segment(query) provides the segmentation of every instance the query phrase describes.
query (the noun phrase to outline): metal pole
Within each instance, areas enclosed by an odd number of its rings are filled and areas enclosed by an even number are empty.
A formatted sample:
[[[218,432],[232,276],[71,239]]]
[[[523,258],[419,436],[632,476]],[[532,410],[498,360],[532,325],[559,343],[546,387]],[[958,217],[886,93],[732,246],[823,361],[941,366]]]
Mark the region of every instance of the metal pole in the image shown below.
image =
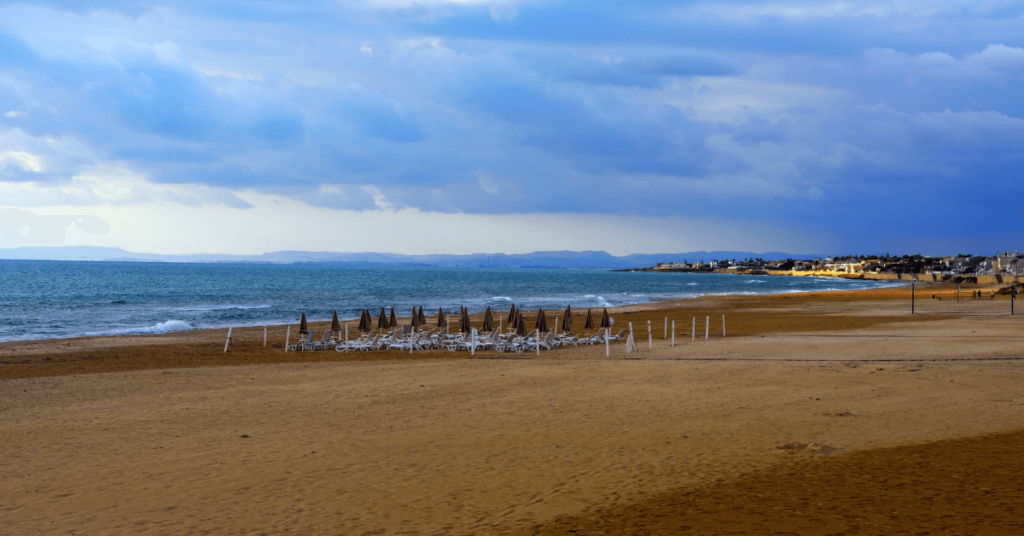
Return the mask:
[[[695,332],[696,334],[695,327],[695,317],[693,317],[691,329],[691,342],[695,342]]]
[[[912,303],[911,314],[914,315],[915,313],[915,286],[913,282],[912,285]]]
[[[722,324],[723,338],[727,337],[726,336],[726,330],[725,315],[723,315],[722,318]]]
[[[651,321],[649,320],[647,321],[648,327],[648,334],[649,350],[653,350],[653,338],[651,328]]]
[[[606,350],[606,357],[610,357],[610,347],[609,336],[605,336]]]
[[[673,319],[672,324],[672,329],[671,346],[675,347],[675,322]]]
[[[263,348],[265,349],[267,346],[267,330],[268,330],[267,326],[264,326],[263,339]]]
[[[226,354],[231,343],[231,337],[232,329],[233,328],[229,327],[227,338],[225,344],[224,351]]]
[[[290,341],[290,331],[291,327],[289,326],[287,328],[286,335],[286,339],[285,350],[283,351],[287,352]]]
[[[663,339],[667,339],[668,337],[668,319],[666,316],[664,320],[664,325],[665,331]]]
[[[709,321],[710,317],[708,316],[706,317],[705,332],[705,341],[707,342],[709,339]]]

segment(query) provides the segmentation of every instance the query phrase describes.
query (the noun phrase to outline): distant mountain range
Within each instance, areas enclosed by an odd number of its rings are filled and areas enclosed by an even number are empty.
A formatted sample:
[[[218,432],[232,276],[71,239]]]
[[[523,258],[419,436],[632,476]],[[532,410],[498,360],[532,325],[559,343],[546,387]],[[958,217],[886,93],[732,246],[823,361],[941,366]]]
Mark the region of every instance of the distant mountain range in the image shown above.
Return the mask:
[[[386,253],[347,253],[280,251],[256,255],[200,254],[168,255],[130,252],[119,248],[80,246],[63,247],[25,247],[0,249],[0,260],[128,261],[134,262],[257,263],[289,264],[300,263],[318,263],[363,266],[500,267],[535,268],[634,268],[654,266],[657,262],[693,262],[720,259],[741,259],[758,257],[765,259],[811,259],[821,255],[797,255],[779,252],[756,253],[733,251],[723,251],[652,254],[637,254],[617,257],[603,251],[546,251],[523,254],[405,255]]]

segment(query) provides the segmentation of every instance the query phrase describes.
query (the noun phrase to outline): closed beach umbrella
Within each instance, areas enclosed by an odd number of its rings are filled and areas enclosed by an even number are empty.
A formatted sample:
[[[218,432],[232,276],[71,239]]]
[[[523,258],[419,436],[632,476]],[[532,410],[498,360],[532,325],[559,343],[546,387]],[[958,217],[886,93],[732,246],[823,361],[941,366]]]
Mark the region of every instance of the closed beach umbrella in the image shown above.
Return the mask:
[[[424,316],[424,311],[422,306],[419,307],[418,316],[418,325],[426,325],[427,321],[425,315]]]
[[[301,315],[299,330],[300,335],[307,334],[309,330],[305,313],[303,312]]]
[[[367,332],[372,331],[372,320],[368,309],[364,309],[361,314],[358,329],[361,332]]]
[[[517,310],[516,313],[516,318],[514,319],[515,325],[515,331],[516,335],[521,336],[525,336],[527,333],[525,322],[521,311]]]
[[[611,324],[607,309],[605,307],[602,314],[600,326],[602,328],[611,328]]]
[[[460,332],[470,334],[472,329],[469,317],[468,308],[463,306],[461,309],[459,325],[460,329]]]
[[[336,310],[334,310],[332,318],[331,331],[337,333],[341,331],[342,327]]]
[[[511,326],[515,321],[516,319],[517,308],[513,303],[510,308],[509,314],[507,320]]]
[[[571,331],[572,317],[571,306],[567,305],[562,318],[561,328],[564,333],[568,333]]]
[[[377,329],[383,330],[389,328],[390,324],[387,316],[385,312],[385,308],[382,307],[378,316],[377,323]]]
[[[493,321],[491,309],[488,305],[485,311],[481,331],[488,332],[493,331]]]
[[[439,308],[438,313],[437,327],[442,328],[447,326],[447,322],[442,308]]]
[[[535,322],[535,329],[539,330],[539,332],[545,332],[549,331],[546,315],[543,309],[539,307],[537,314],[537,318]]]
[[[591,311],[589,308],[586,316],[584,328],[589,332],[589,330],[594,329],[594,324]]]
[[[413,330],[419,329],[420,323],[416,308],[414,306],[412,309],[411,322],[411,326]]]
[[[392,307],[390,313],[389,322],[392,328],[396,328],[398,327],[398,323],[394,307]]]

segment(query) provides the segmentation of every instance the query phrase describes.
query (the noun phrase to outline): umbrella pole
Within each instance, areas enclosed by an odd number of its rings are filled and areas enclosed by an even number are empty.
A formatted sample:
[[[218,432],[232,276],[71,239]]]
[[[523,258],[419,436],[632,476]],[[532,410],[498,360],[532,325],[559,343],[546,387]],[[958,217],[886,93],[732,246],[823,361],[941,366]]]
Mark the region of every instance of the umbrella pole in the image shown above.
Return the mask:
[[[290,342],[290,331],[291,327],[289,326],[287,327],[286,336],[286,343],[284,351],[287,352],[288,347]]]

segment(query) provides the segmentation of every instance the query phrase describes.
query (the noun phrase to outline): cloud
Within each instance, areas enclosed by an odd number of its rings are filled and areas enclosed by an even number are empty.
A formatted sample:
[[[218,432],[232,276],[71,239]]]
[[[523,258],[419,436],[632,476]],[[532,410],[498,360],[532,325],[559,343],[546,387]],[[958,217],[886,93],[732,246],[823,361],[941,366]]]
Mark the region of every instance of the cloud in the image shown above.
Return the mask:
[[[43,246],[64,245],[69,228],[92,235],[105,235],[110,233],[110,225],[100,217],[85,215],[40,215],[28,210],[8,208],[0,208],[0,242],[11,245],[22,246],[26,245]]]
[[[340,95],[332,109],[339,117],[356,128],[361,134],[398,143],[421,141],[424,136],[414,110],[409,106],[401,102],[388,99],[382,94],[356,87]]]
[[[557,52],[546,52],[525,57],[534,69],[547,77],[566,82],[581,82],[590,84],[650,88],[661,87],[667,77],[721,76],[737,74],[737,68],[726,61],[707,54],[685,54],[627,58],[615,58],[602,60],[585,58],[570,54]]]
[[[518,17],[518,11],[514,6],[507,4],[495,4],[489,7],[490,18],[494,21],[499,22],[503,20],[511,21]]]
[[[0,204],[19,206],[87,206],[97,204],[119,205],[164,202],[189,206],[216,205],[244,208],[248,207],[247,203],[229,190],[200,184],[161,184],[150,181],[142,174],[122,165],[99,165],[88,168],[67,180],[41,183],[35,182],[5,183],[0,181]]]
[[[488,173],[481,171],[476,171],[476,175],[479,187],[485,192],[489,194],[495,194],[500,192],[500,187],[498,178]]]
[[[42,160],[37,156],[26,152],[18,151],[5,151],[0,153],[0,169],[9,165],[17,166],[26,171],[38,173],[43,170]]]
[[[1019,28],[1024,5],[1018,3],[882,2],[824,4],[810,2],[672,3],[383,1],[288,3],[272,0],[238,10],[233,3],[103,2],[1,3],[0,14],[0,204],[21,207],[116,208],[117,214],[145,214],[132,207],[166,206],[185,214],[210,210],[249,211],[253,194],[327,211],[419,211],[450,215],[567,214],[614,216],[703,217],[765,221],[779,217],[795,228],[827,225],[844,244],[881,244],[895,227],[939,234],[982,222],[977,213],[1019,214],[1005,192],[1022,187],[1019,176],[1024,102],[1019,97],[1024,58]],[[936,221],[930,215],[966,211],[960,218]],[[891,192],[899,201],[879,197],[878,191]],[[958,198],[969,183],[969,200]]]

